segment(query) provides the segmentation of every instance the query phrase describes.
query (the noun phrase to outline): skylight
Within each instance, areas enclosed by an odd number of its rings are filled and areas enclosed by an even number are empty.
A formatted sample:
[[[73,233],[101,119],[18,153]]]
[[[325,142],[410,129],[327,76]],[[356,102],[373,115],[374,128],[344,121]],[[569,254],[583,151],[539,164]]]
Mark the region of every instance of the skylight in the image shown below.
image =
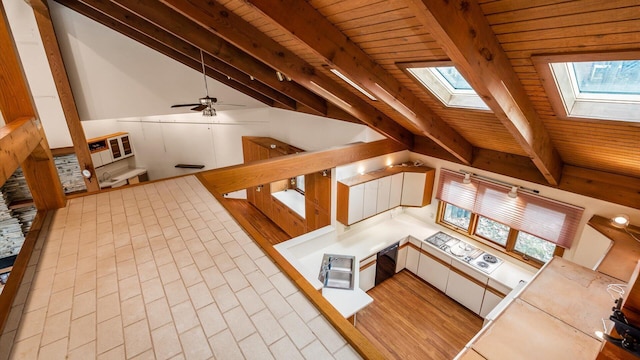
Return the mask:
[[[487,110],[489,109],[455,67],[449,62],[438,62],[434,63],[425,63],[404,65],[400,64],[403,68],[438,98],[442,103],[448,107]]]
[[[640,60],[611,60],[611,61],[569,62],[552,62],[548,63],[560,96],[562,107],[555,111],[564,111],[567,117],[587,118],[619,121],[640,122],[640,74]]]

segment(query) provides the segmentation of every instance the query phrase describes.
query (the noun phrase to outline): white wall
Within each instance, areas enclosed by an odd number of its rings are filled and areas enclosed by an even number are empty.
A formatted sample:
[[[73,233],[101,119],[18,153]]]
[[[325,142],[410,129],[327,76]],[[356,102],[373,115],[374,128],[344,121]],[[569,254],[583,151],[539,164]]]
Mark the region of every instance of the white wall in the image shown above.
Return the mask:
[[[169,107],[173,104],[193,103],[205,95],[204,84],[202,74],[175,61],[57,3],[49,2],[56,31],[80,116],[81,120],[108,119],[138,116],[149,116],[185,112],[185,108],[176,110]],[[244,105],[248,108],[265,107],[265,105],[215,80],[208,79],[209,94],[222,102]]]
[[[181,163],[205,165],[205,170],[243,163],[241,136],[269,136],[307,150],[323,149],[352,142],[375,140],[382,137],[367,127],[321,117],[278,109],[263,108],[228,111],[220,111],[216,117],[203,117],[198,113],[166,115],[87,121],[82,122],[87,138],[97,137],[121,131],[129,132],[135,152],[135,166],[147,169],[151,180],[190,173],[201,170],[177,169],[175,165]]]

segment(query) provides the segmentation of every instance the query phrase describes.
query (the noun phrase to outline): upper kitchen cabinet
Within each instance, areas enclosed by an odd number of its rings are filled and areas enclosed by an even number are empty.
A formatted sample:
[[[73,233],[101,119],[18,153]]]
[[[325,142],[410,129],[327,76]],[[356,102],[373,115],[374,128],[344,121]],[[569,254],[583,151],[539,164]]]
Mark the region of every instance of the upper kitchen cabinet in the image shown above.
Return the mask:
[[[337,220],[345,225],[349,225],[401,205],[421,207],[430,204],[432,195],[435,170],[431,168],[419,166],[398,166],[387,168],[364,174],[355,176],[338,181],[337,186]]]
[[[134,155],[133,147],[130,140],[129,134],[125,132],[120,132],[99,137],[88,139],[87,141],[91,154],[94,167],[99,167]]]

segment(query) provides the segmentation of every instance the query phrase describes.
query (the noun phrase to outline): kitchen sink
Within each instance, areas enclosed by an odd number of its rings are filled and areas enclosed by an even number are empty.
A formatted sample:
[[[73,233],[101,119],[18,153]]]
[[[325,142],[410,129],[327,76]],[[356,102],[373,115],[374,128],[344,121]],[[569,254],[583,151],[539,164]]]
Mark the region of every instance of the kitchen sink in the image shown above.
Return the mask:
[[[348,289],[353,289],[353,273],[345,271],[337,271],[329,270],[327,273],[324,286],[329,288]]]
[[[346,255],[324,254],[318,278],[323,284],[323,286],[328,288],[347,289],[352,290],[354,287],[354,279],[355,257]]]

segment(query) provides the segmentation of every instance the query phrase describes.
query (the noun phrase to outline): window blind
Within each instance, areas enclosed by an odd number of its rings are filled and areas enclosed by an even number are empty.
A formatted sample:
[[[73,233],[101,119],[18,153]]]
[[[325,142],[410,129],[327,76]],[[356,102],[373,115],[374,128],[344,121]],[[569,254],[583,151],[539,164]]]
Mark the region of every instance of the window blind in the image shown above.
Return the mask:
[[[470,184],[462,183],[463,175],[443,168],[440,174],[440,180],[437,195],[438,199],[507,225],[514,229],[528,233],[566,248],[570,247],[577,230],[584,209],[526,192],[519,191],[516,198],[507,197],[510,187],[475,178]]]
[[[444,201],[466,210],[473,211],[475,205],[478,181],[474,179],[472,179],[470,184],[464,184],[463,182],[464,176],[460,173],[441,168],[440,172],[438,189],[436,195],[436,199]]]

